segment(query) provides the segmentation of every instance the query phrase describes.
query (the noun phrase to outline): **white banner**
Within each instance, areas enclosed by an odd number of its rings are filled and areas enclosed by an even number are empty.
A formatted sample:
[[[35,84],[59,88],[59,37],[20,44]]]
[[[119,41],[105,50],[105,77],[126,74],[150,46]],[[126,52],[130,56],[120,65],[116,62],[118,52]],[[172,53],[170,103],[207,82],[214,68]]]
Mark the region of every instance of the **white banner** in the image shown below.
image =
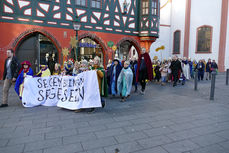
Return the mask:
[[[67,109],[74,110],[82,108],[86,108],[101,107],[101,102],[98,83],[97,79],[97,75],[96,71],[89,71],[78,74],[77,76],[60,76],[40,77],[34,78],[30,77],[26,77],[24,81],[24,88],[22,98],[22,103],[24,107],[32,107],[41,105],[46,106],[56,106]]]

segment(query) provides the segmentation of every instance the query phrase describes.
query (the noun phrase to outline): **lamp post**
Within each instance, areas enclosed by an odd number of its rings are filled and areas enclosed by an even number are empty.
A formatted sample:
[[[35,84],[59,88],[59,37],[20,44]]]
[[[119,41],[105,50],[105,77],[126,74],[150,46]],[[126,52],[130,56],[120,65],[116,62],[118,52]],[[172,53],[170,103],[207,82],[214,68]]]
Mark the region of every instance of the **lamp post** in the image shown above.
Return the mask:
[[[75,21],[73,21],[73,27],[75,32],[76,30],[76,40],[78,40],[78,32],[80,29],[81,25],[78,19],[78,18],[77,16]],[[79,41],[78,43],[77,41],[78,45],[76,45],[75,54],[76,58],[75,56],[76,60],[78,60],[80,52],[79,51]]]

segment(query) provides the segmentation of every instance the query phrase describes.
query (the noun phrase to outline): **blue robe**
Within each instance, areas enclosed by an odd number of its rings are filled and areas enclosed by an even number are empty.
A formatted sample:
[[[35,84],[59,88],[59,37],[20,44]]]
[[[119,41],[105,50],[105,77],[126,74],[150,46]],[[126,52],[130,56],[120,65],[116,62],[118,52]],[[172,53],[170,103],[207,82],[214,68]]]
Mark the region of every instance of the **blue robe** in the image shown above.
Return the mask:
[[[112,62],[112,64],[110,70],[110,76],[109,74],[110,78],[110,82],[109,93],[114,94],[114,96],[117,92],[117,80],[120,73],[122,69],[122,67],[120,61],[116,67],[115,66]],[[116,68],[114,71],[114,67]],[[114,73],[115,71],[115,75]]]
[[[20,87],[20,86],[24,81],[24,71],[23,69],[17,78],[15,85],[15,90],[18,95],[20,95],[19,91]],[[27,75],[29,75],[33,76],[33,71],[30,67],[29,70],[26,74]],[[21,99],[23,98],[19,96],[20,100]]]
[[[133,75],[133,73],[130,67],[126,68],[128,69],[123,68],[119,75],[117,84],[118,90],[118,94],[120,94],[124,97],[128,97],[126,96],[130,95],[132,87]]]

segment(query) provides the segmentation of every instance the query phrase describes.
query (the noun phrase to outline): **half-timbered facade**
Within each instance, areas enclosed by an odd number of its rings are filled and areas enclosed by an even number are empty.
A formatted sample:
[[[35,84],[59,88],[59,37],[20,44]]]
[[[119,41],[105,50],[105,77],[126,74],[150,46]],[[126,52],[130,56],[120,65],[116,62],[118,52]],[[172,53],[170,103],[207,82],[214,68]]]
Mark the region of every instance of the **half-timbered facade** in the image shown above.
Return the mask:
[[[39,65],[40,60],[44,57],[46,53],[55,54],[55,57],[59,63],[63,63],[64,58],[63,55],[70,57],[73,51],[74,45],[72,44],[75,34],[72,23],[77,18],[80,22],[81,26],[78,35],[79,45],[80,49],[79,54],[101,54],[105,66],[108,60],[114,58],[115,54],[122,54],[129,55],[129,50],[134,47],[139,54],[142,46],[149,50],[150,46],[159,36],[159,0],[0,0],[0,30],[1,34],[0,43],[0,66],[1,64],[0,72],[2,75],[3,67],[3,63],[6,56],[6,50],[12,47],[15,51],[15,55],[21,60],[30,60],[35,65]],[[70,53],[62,54],[68,52]]]

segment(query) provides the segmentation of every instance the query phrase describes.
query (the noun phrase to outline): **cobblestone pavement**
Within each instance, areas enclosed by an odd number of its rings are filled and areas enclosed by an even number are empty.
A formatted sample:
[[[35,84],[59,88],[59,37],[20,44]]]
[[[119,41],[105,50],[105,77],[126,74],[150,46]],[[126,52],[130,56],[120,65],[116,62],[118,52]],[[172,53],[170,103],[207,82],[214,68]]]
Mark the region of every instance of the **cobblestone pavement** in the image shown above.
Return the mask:
[[[9,102],[9,108],[0,108],[0,153],[83,153],[115,153],[116,151],[120,153],[229,153],[229,86],[225,86],[225,74],[217,75],[215,97],[214,101],[209,101],[210,85],[210,81],[203,81],[198,83],[198,91],[194,91],[193,81],[188,81],[184,86],[180,85],[175,88],[168,84],[164,87],[154,83],[147,84],[146,94],[143,96],[138,93],[133,93],[126,103],[120,103],[118,98],[112,99],[108,98],[106,108],[102,109],[97,109],[95,113],[91,114],[84,112],[76,113],[55,107],[47,107],[23,108],[12,87],[10,91]],[[2,94],[3,83],[1,81],[0,86]]]

